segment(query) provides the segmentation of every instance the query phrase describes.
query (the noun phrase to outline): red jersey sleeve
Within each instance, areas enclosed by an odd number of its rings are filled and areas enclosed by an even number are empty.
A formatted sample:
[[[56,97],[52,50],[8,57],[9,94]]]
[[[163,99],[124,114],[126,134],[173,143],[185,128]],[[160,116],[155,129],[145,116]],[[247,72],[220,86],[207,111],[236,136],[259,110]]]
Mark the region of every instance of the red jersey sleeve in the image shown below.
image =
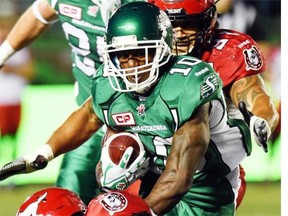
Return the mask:
[[[229,30],[219,29],[215,31],[214,43],[211,50],[205,52],[202,57],[202,60],[212,64],[214,69],[220,76],[223,82],[223,88],[228,87],[237,80],[247,76],[260,73],[266,71],[266,62],[264,57],[259,47],[255,41],[249,36],[245,34],[235,31]]]

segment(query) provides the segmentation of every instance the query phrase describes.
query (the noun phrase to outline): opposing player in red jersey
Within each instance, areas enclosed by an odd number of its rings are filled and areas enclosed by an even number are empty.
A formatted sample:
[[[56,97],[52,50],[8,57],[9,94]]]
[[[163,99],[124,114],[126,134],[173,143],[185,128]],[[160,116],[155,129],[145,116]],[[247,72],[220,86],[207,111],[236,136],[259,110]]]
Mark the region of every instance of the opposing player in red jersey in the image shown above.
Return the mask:
[[[191,55],[199,58],[211,64],[220,76],[223,82],[223,88],[226,98],[229,115],[235,117],[244,118],[249,125],[252,134],[252,138],[266,153],[268,150],[267,141],[277,125],[279,116],[271,99],[268,94],[260,74],[266,70],[266,61],[258,45],[250,36],[243,33],[232,30],[220,29],[217,20],[219,14],[216,9],[216,2],[212,0],[149,0],[147,1],[154,4],[167,13],[172,22],[174,34],[174,38],[173,53],[177,55]],[[242,167],[239,174],[242,183],[238,193],[237,202],[237,208],[240,204],[246,191],[245,173]],[[205,71],[199,71],[199,73],[205,73]]]

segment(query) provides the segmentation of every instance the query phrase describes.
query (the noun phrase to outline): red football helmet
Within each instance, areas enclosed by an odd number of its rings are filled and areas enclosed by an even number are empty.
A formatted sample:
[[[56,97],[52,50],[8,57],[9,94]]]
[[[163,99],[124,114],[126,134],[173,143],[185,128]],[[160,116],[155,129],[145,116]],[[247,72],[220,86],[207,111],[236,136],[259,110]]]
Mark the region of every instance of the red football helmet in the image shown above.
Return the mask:
[[[28,197],[25,201],[20,207],[16,215],[17,216],[39,216],[37,215],[46,216],[81,216],[85,215],[86,209],[87,211],[87,206],[83,203],[77,194],[66,189],[60,188],[49,188],[38,191],[32,195],[33,196]]]
[[[184,28],[191,28],[195,29],[197,33],[191,34],[184,37],[178,37],[174,38],[174,46],[173,46],[175,54],[186,54],[191,53],[195,56],[200,57],[202,51],[205,47],[211,43],[214,28],[217,22],[218,13],[216,11],[216,6],[214,0],[148,0],[148,2],[154,4],[167,13],[172,23],[173,28],[179,27]],[[178,52],[177,48],[186,46],[188,51],[184,53]]]
[[[106,193],[99,195],[90,202],[88,206],[87,212],[85,216],[112,216],[110,215],[117,216],[151,216],[150,208],[144,200],[140,197],[135,195],[131,195],[131,194],[125,191],[111,191]]]

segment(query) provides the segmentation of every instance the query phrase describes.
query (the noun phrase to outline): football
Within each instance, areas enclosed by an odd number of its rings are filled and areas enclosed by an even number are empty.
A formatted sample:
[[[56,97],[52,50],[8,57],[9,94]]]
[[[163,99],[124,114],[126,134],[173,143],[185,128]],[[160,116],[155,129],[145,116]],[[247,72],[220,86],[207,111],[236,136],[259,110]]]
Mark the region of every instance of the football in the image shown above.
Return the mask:
[[[134,134],[126,132],[122,132],[116,133],[113,132],[111,136],[111,133],[110,136],[106,136],[107,140],[104,143],[104,145],[108,144],[108,153],[110,158],[112,162],[118,165],[125,151],[129,146],[133,147],[133,151],[132,155],[129,160],[128,165],[128,167],[132,164],[134,160],[138,157],[141,149],[137,139],[138,139]]]

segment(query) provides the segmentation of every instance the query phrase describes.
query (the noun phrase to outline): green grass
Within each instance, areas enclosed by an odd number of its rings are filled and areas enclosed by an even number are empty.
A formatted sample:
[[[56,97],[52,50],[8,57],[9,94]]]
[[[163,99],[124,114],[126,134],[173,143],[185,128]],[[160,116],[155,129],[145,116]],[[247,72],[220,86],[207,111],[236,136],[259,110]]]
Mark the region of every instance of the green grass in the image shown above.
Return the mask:
[[[37,191],[46,187],[50,187],[52,185],[47,185],[41,184],[43,185],[35,185],[17,186],[15,187],[11,185],[10,186],[6,186],[0,187],[0,201],[1,205],[0,212],[0,216],[15,216],[17,211],[20,206],[25,200],[27,197],[31,195]]]
[[[242,203],[239,207],[237,211],[237,216],[281,216],[281,182],[266,182],[268,183],[262,182],[264,183],[249,183],[247,186],[246,193],[244,199]]]
[[[247,188],[246,195],[241,205],[237,211],[237,216],[280,216],[280,209],[281,205],[280,198],[280,182],[273,183],[248,183]],[[0,187],[0,201],[1,205],[0,212],[0,216],[15,216],[18,208],[24,201],[28,196],[39,190],[52,185],[29,185],[27,186],[20,186],[14,187],[10,186]]]

